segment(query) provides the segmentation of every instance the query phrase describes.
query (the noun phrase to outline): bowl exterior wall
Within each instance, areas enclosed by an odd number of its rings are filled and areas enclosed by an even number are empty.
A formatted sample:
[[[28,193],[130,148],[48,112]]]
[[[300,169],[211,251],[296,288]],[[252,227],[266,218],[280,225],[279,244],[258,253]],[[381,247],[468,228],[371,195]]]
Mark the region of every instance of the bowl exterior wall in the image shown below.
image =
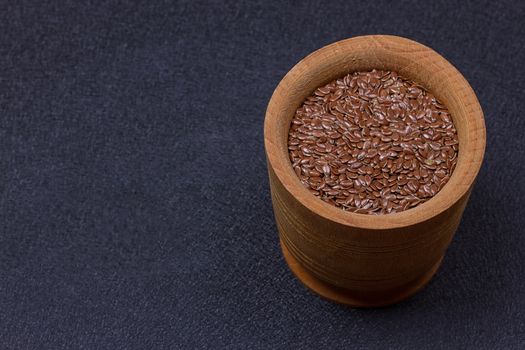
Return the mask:
[[[336,286],[359,292],[380,292],[401,287],[420,277],[433,267],[443,256],[459,224],[468,199],[468,194],[444,212],[426,221],[407,227],[382,230],[372,230],[343,225],[329,220],[305,207],[289,193],[270,168],[269,174],[272,200],[275,217],[281,241],[295,259],[308,271],[319,279]]]

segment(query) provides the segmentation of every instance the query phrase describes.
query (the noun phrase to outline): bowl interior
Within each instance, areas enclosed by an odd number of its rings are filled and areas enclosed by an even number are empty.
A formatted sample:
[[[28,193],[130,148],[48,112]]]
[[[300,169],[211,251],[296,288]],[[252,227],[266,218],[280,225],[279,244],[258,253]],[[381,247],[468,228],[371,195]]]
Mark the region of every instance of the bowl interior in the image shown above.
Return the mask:
[[[374,35],[358,37],[337,42],[314,52],[301,61],[285,76],[276,89],[269,103],[265,120],[265,145],[269,164],[283,185],[298,201],[309,209],[331,220],[352,226],[373,229],[380,229],[407,226],[436,215],[450,207],[469,191],[479,170],[483,157],[485,145],[485,127],[481,107],[470,85],[452,65],[432,49],[411,40],[399,37]],[[288,154],[287,143],[290,124],[296,110],[309,95],[318,87],[352,72],[359,71],[368,71],[374,69],[391,70],[420,84],[433,94],[449,109],[458,133],[459,144],[458,161],[455,169],[449,181],[438,194],[426,202],[406,211],[384,215],[357,214],[345,211],[326,203],[313,195],[303,186],[293,170]]]

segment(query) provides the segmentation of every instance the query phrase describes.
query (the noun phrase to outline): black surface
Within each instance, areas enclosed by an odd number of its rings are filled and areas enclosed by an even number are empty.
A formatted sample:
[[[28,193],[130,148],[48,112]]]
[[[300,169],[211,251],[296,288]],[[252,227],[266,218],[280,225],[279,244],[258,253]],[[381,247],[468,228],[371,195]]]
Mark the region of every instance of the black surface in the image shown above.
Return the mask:
[[[258,348],[262,349],[411,348],[523,348],[525,333],[524,175],[525,7],[523,2],[499,1],[453,2],[326,2],[226,2],[96,2],[1,1],[0,22],[0,349],[48,349]],[[396,34],[415,39],[439,51],[463,73],[476,91],[486,116],[488,146],[484,165],[462,222],[440,271],[424,292],[394,307],[376,310],[352,310],[324,301],[307,291],[289,272],[281,256],[271,207],[264,154],[262,126],[266,104],[282,76],[303,56],[329,43],[352,36],[376,33]]]

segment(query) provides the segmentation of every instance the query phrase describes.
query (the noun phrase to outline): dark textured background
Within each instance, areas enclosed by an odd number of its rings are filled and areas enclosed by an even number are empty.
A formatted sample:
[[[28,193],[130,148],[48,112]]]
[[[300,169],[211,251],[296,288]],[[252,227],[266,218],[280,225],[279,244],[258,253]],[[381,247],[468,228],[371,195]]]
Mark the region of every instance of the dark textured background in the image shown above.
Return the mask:
[[[395,2],[269,2],[142,2],[0,1],[0,349],[100,349],[255,348],[260,349],[417,348],[523,348],[525,337],[525,213],[523,209],[525,130],[524,3],[507,1]],[[445,56],[465,75],[477,93],[485,113],[488,132],[486,158],[464,218],[439,273],[422,293],[394,307],[376,310],[352,310],[324,301],[307,291],[291,274],[282,259],[272,214],[263,146],[263,120],[267,102],[280,79],[300,58],[327,44],[353,35],[383,33],[406,36],[430,46]]]

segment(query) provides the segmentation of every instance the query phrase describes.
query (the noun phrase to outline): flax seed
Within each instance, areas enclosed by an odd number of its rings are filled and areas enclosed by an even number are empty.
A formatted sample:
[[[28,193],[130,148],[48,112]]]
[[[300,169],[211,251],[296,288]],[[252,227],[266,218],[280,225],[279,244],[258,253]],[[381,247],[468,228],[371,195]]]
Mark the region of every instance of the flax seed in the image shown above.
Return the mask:
[[[297,110],[291,124],[288,141],[289,156],[295,173],[310,192],[324,201],[341,209],[363,214],[386,214],[407,210],[427,201],[438,193],[448,181],[457,163],[458,137],[450,114],[444,105],[430,93],[417,84],[400,76],[394,72],[373,70],[369,72],[359,72],[347,75],[315,90]]]

